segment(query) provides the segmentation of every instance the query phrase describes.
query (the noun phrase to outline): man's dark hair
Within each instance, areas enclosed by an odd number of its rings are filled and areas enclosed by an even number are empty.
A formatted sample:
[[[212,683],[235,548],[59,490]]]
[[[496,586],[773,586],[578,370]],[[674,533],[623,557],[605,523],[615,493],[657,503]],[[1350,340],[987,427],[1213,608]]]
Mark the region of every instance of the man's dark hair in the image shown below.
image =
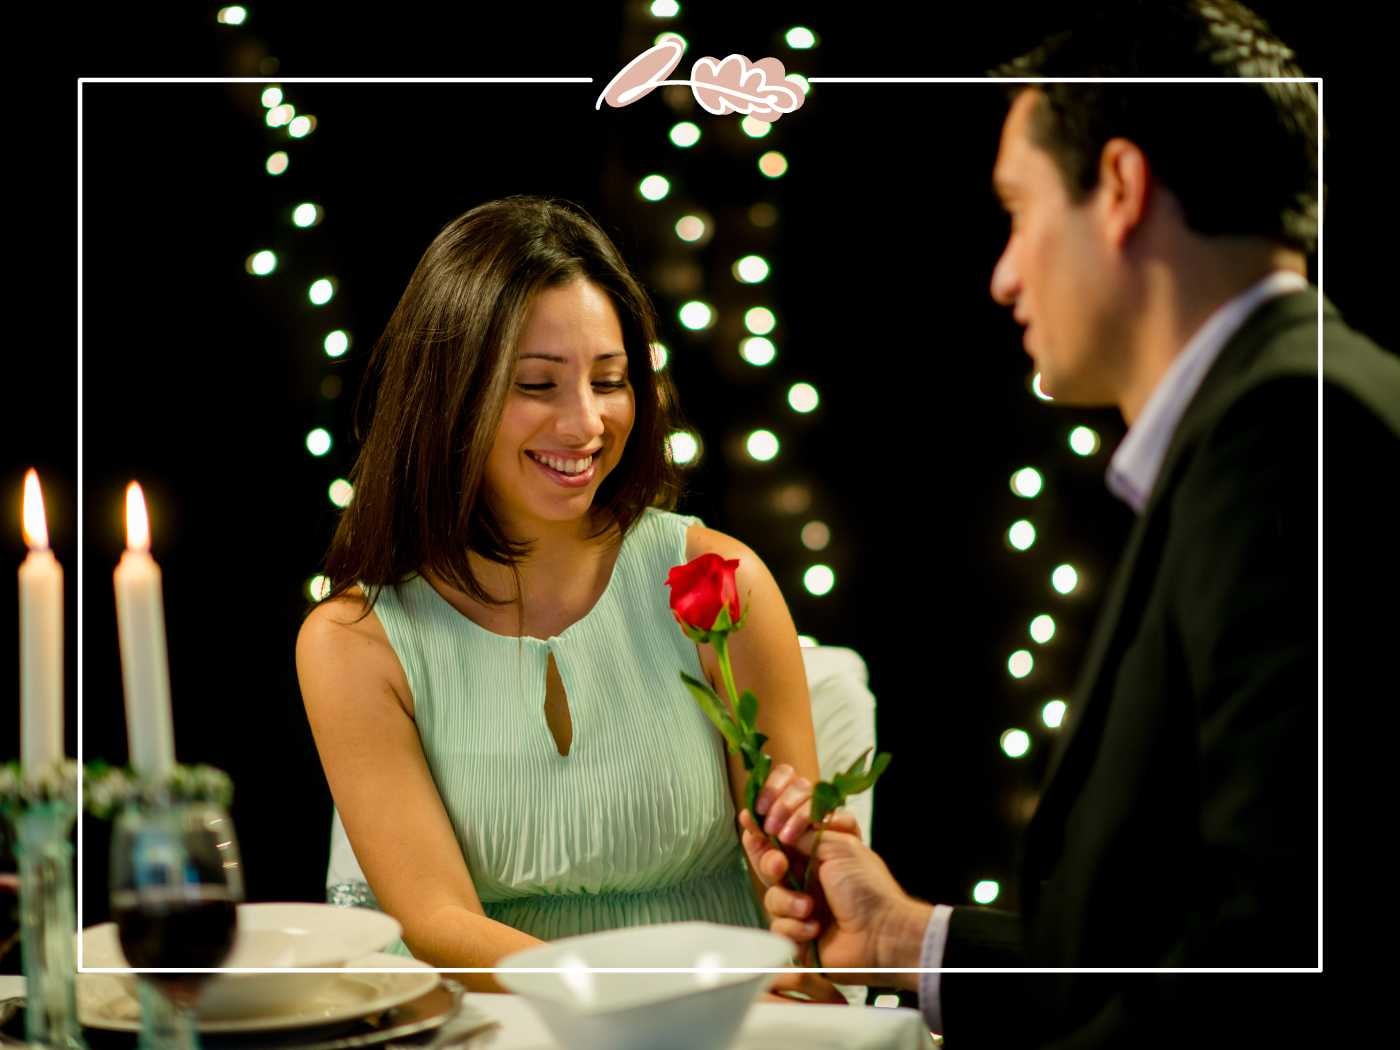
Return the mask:
[[[1031,85],[1043,94],[1029,122],[1032,140],[1051,155],[1073,200],[1082,201],[1096,185],[1102,147],[1112,138],[1126,138],[1142,149],[1157,180],[1169,189],[1182,206],[1188,227],[1204,235],[1253,235],[1267,237],[1311,254],[1316,249],[1318,208],[1318,102],[1314,84],[1273,82],[1236,84],[1123,84],[1061,83],[1013,86],[1012,97]],[[1293,54],[1260,17],[1234,0],[1116,0],[1019,58],[993,71],[999,77],[1303,77]]]

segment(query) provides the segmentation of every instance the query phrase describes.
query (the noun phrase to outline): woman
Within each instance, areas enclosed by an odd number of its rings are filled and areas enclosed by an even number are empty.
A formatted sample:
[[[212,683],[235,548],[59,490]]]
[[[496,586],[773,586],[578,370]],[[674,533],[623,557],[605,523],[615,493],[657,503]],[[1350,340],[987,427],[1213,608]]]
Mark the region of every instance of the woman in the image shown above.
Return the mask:
[[[772,757],[815,782],[817,765],[805,674],[792,621],[770,572],[743,543],[673,512],[678,480],[664,452],[671,400],[650,360],[655,331],[651,305],[604,233],[579,208],[539,198],[513,198],[481,205],[448,225],[428,247],[374,352],[362,394],[374,409],[353,474],[354,497],[340,521],[326,562],[333,592],[308,615],[297,640],[297,668],[307,713],[335,803],[379,905],[400,921],[409,950],[436,966],[487,966],[540,940],[626,925],[694,919],[758,926],[766,924],[734,824],[746,776],[680,683],[679,671],[702,674],[722,690],[714,651],[688,642],[669,614],[665,580],[669,567],[710,551],[740,561],[738,580],[750,617],[729,645],[737,682],[762,697],[761,725]]]

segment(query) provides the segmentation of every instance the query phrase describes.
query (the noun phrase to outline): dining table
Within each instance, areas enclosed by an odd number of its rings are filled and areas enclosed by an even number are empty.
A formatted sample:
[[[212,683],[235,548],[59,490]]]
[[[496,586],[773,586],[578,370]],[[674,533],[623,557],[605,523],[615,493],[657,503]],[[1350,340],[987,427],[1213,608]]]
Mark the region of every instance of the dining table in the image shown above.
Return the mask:
[[[918,1011],[906,1008],[759,1001],[752,1006],[731,1050],[927,1050],[940,1044]],[[456,1018],[445,1025],[410,1037],[362,1044],[380,1046],[392,1050],[570,1050],[554,1038],[528,1000],[516,994],[467,992],[461,996],[461,1008]],[[88,1028],[83,1032],[90,1050],[133,1050],[136,1044],[134,1035]],[[13,1048],[28,1046],[22,1041],[23,1018],[17,1015],[0,1027],[0,1047]],[[0,975],[0,1003],[24,996],[24,978]],[[318,1036],[308,1033],[303,1043],[294,1035],[277,1040],[278,1050],[318,1046]],[[205,1037],[206,1049],[218,1045],[218,1038]]]

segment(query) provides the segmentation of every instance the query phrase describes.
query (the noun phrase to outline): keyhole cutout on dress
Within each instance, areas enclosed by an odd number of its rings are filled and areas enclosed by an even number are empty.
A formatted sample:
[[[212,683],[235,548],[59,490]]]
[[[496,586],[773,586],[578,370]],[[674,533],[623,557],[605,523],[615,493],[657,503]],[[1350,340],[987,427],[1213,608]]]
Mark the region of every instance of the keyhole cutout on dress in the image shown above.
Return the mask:
[[[546,693],[544,707],[545,720],[558,752],[562,756],[567,756],[570,750],[572,741],[572,722],[567,696],[552,653],[549,653],[546,677]]]

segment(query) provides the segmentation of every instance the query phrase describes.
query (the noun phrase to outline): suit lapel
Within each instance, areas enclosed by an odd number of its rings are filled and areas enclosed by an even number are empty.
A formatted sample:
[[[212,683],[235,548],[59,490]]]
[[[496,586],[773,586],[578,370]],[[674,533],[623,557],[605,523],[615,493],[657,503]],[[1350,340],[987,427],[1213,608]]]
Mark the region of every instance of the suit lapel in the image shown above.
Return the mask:
[[[1027,851],[1032,850],[1039,837],[1060,824],[1053,811],[1073,798],[1079,768],[1084,768],[1098,738],[1097,728],[1105,716],[1118,649],[1132,637],[1132,628],[1145,603],[1133,593],[1151,586],[1156,558],[1143,559],[1144,548],[1159,549],[1156,533],[1166,526],[1159,509],[1174,484],[1174,477],[1203,425],[1217,417],[1220,406],[1233,396],[1237,378],[1249,367],[1259,352],[1281,329],[1316,322],[1318,300],[1315,288],[1269,300],[1256,309],[1220,352],[1177,425],[1148,501],[1131,532],[1100,613],[1080,673],[1067,720],[1049,764],[1040,801],[1027,832]],[[1324,299],[1324,316],[1332,317],[1336,313]]]

